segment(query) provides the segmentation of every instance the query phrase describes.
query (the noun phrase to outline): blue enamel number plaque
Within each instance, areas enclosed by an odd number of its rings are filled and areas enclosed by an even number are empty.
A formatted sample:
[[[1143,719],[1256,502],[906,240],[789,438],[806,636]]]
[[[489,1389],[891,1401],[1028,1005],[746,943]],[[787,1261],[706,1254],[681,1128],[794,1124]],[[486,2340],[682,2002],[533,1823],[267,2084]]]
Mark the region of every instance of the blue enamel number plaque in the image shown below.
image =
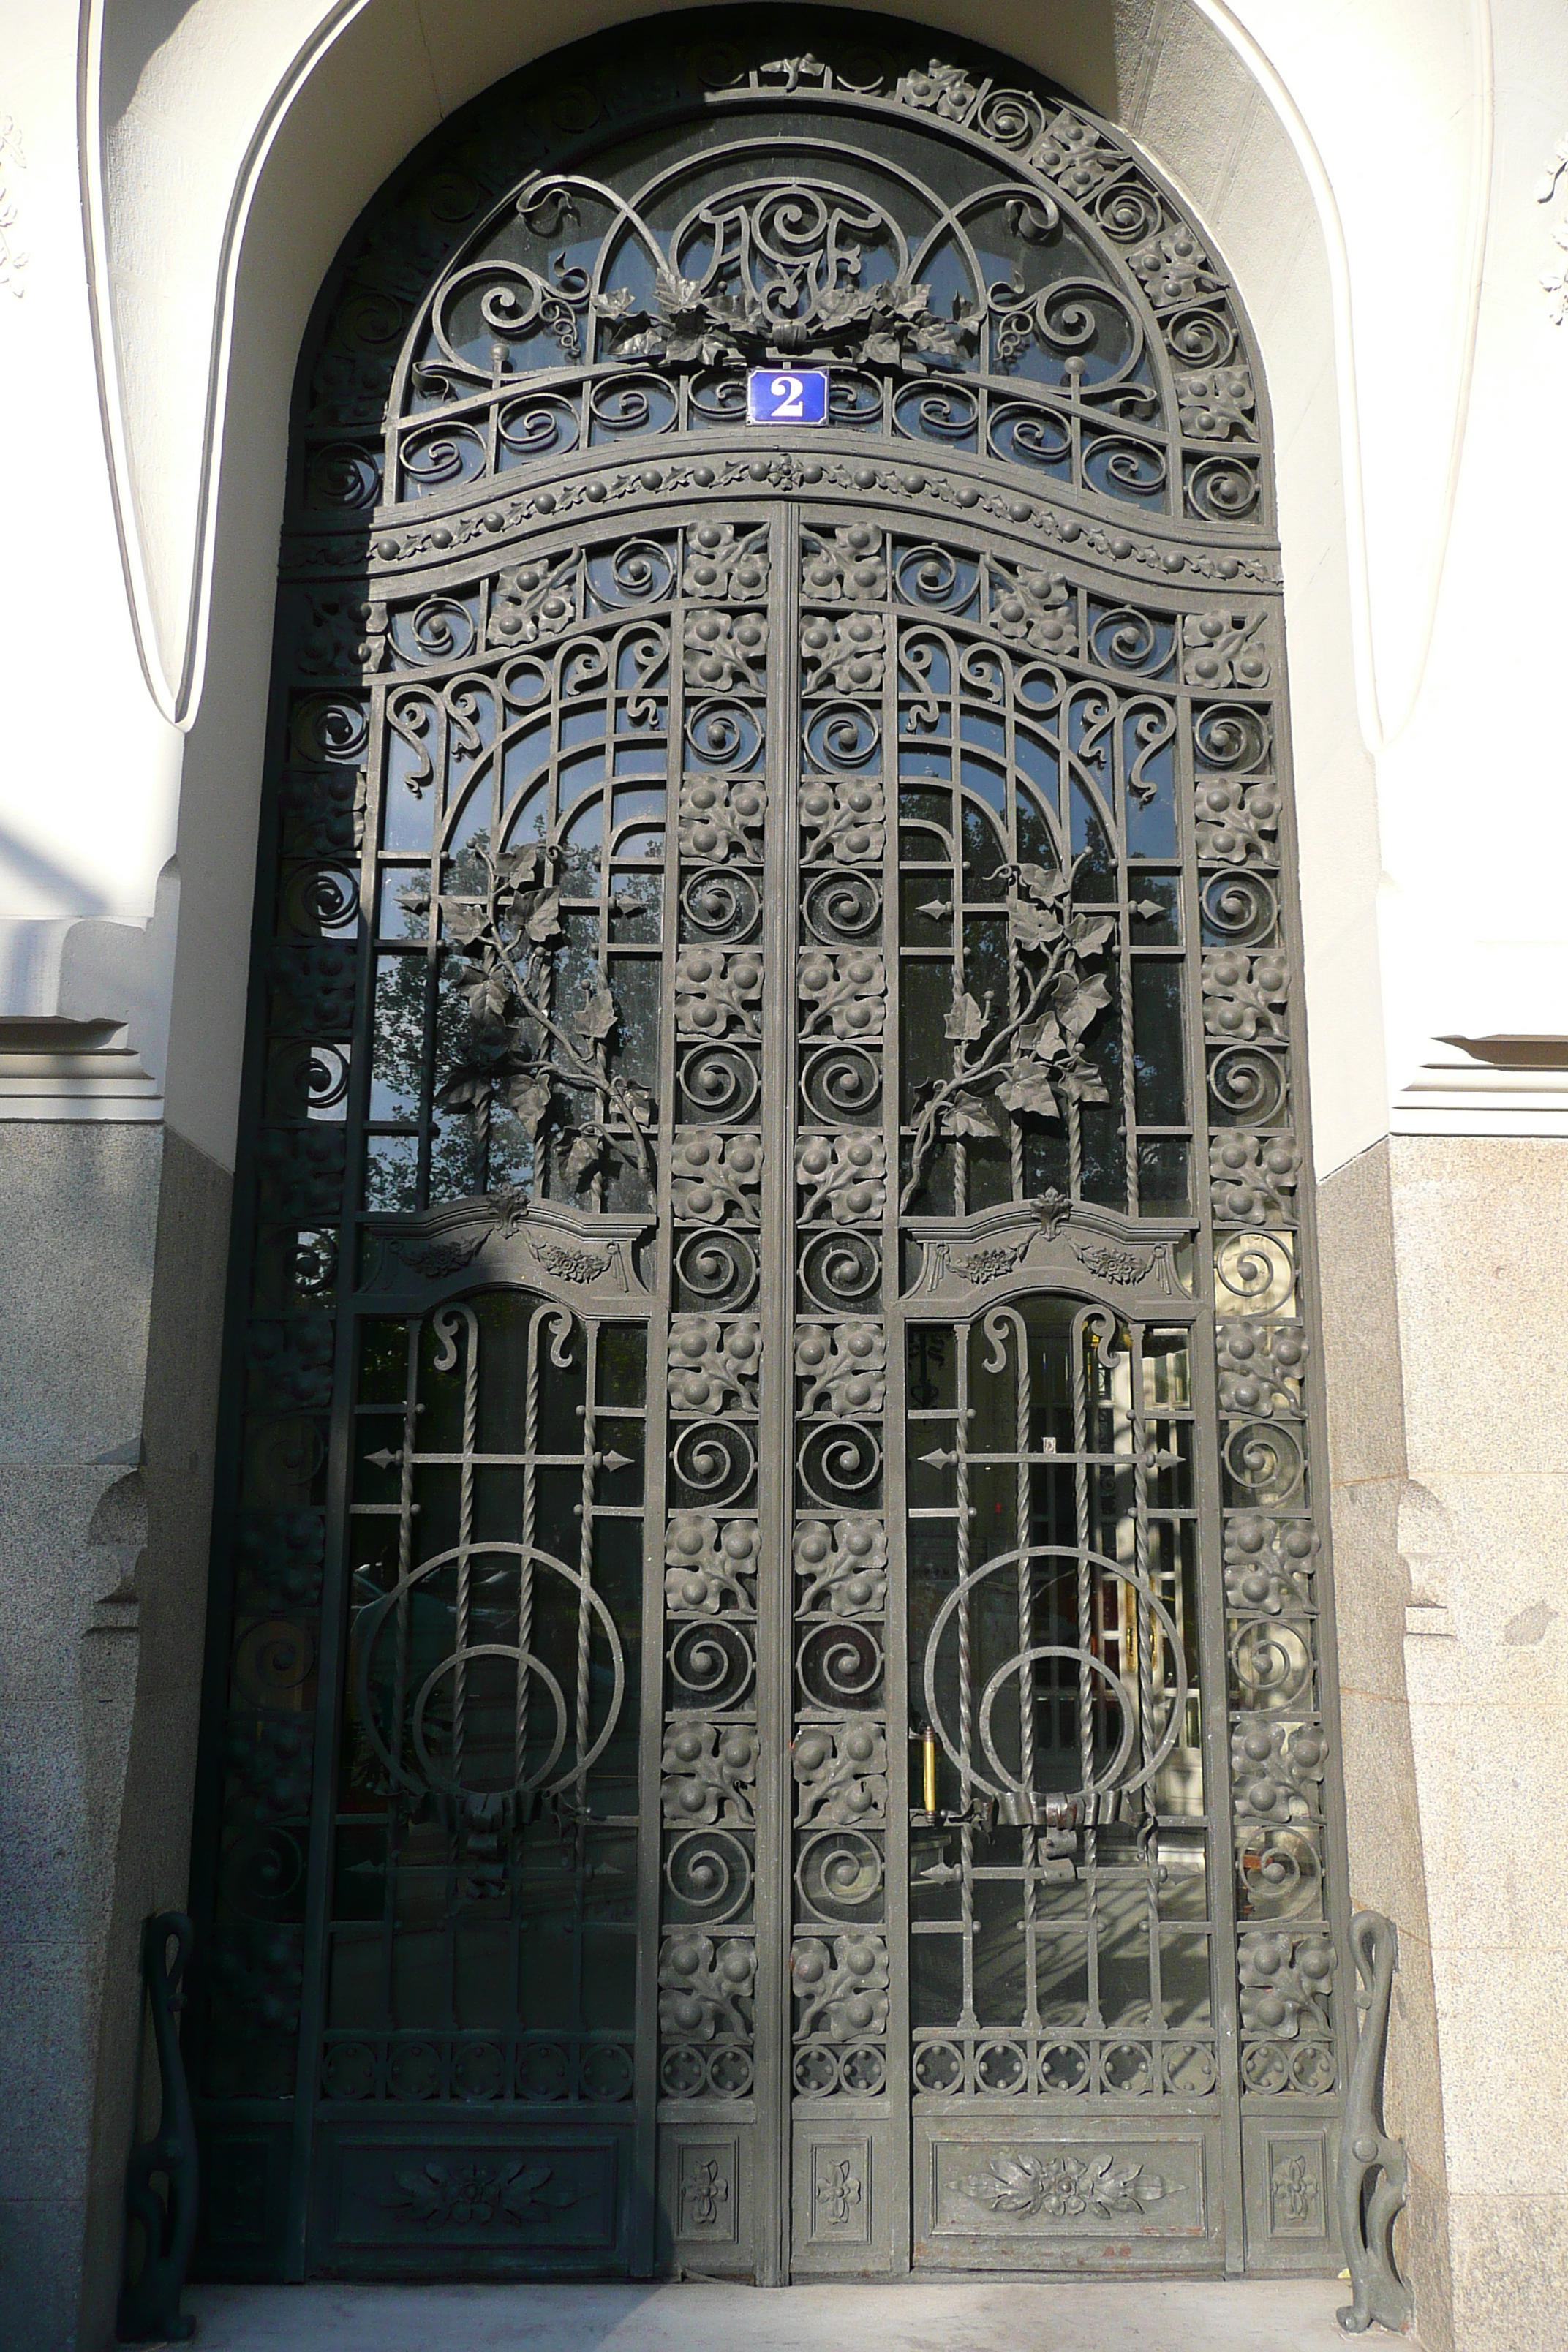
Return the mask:
[[[792,370],[763,368],[749,370],[747,383],[747,415],[749,424],[785,424],[820,425],[826,422],[828,404],[828,373],[820,369]]]

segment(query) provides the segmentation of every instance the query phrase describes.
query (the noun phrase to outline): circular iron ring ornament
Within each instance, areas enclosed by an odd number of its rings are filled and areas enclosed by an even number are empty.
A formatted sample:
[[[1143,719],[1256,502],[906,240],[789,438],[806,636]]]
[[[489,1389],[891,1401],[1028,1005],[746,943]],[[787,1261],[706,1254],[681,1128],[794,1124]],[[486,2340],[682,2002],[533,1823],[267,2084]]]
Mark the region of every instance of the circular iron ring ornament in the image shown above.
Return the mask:
[[[418,1797],[428,1791],[447,1796],[555,1794],[584,1780],[611,1738],[624,1702],[626,1673],[620,1641],[608,1607],[582,1574],[535,1546],[489,1540],[453,1547],[406,1572],[391,1591],[363,1607],[353,1629],[358,1659],[356,1691],[361,1721],[369,1743],[394,1786]],[[420,1584],[447,1566],[501,1555],[512,1556],[525,1569],[540,1568],[571,1584],[589,1605],[609,1644],[615,1682],[605,1718],[596,1738],[576,1763],[552,1781],[548,1779],[566,1742],[568,1712],[561,1685],[542,1660],[520,1645],[489,1643],[455,1646],[431,1671],[414,1696],[409,1732],[425,1775],[421,1780],[404,1767],[384,1740],[371,1697],[371,1675],[376,1644],[397,1607]],[[437,1683],[471,1659],[489,1656],[510,1659],[521,1675],[536,1675],[551,1696],[555,1714],[555,1732],[545,1763],[531,1776],[524,1773],[520,1757],[510,1789],[468,1788],[430,1757],[425,1738],[424,1717]]]
[[[994,1672],[982,1695],[978,1729],[986,1758],[997,1777],[993,1781],[968,1763],[967,1784],[985,1796],[1042,1811],[1047,1796],[1086,1801],[1100,1794],[1132,1792],[1151,1780],[1174,1749],[1190,1687],[1179,1633],[1170,1612],[1143,1579],[1100,1554],[1066,1547],[1039,1546],[1017,1549],[988,1561],[964,1576],[942,1602],[927,1640],[923,1683],[927,1716],[952,1763],[966,1769],[942,1711],[936,1690],[938,1652],[946,1623],[983,1580],[1000,1570],[1041,1559],[1062,1560],[1077,1571],[1081,1562],[1098,1574],[1113,1579],[1147,1604],[1164,1633],[1169,1654],[1176,1664],[1176,1682],[1167,1694],[1166,1730],[1147,1762],[1125,1779],[1120,1777],[1131,1755],[1138,1717],[1137,1697],[1120,1675],[1088,1652],[1072,1645],[1043,1644],[1016,1653]],[[1004,1683],[1036,1660],[1048,1657],[1073,1661],[1109,1685],[1122,1715],[1122,1735],[1110,1769],[1072,1791],[1026,1790],[1021,1780],[1008,1771],[992,1741],[990,1725],[996,1697]]]

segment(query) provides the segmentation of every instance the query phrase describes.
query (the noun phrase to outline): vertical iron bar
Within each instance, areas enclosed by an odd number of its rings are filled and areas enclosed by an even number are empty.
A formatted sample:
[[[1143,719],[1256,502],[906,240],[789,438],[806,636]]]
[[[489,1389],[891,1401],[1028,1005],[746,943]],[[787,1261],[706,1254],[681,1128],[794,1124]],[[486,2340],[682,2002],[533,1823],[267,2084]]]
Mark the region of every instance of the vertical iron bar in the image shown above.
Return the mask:
[[[1215,2007],[1220,2105],[1224,2259],[1227,2275],[1238,2275],[1246,2267],[1235,1868],[1229,1780],[1227,1661],[1223,1571],[1224,1517],[1219,1451],[1222,1436],[1215,1365],[1215,1236],[1206,1164],[1193,1171],[1197,1228],[1194,1242],[1197,1311],[1191,1327],[1189,1367],[1194,1441],[1193,1500],[1196,1507],[1197,1586],[1210,1970]],[[1194,1150],[1201,1150],[1210,1128],[1202,992],[1194,982],[1201,969],[1201,907],[1194,815],[1193,698],[1184,691],[1173,698],[1178,717],[1175,764],[1186,975],[1185,1008]]]
[[[667,747],[657,1091],[659,1122],[651,1286],[658,1305],[648,1326],[645,1362],[646,1470],[642,1578],[642,1675],[638,1754],[638,1835],[632,2274],[653,2275],[661,2254],[658,2200],[658,1977],[661,1948],[663,1840],[660,1781],[665,1697],[665,1615],[663,1568],[668,1501],[668,1307],[672,1294],[673,1244],[671,1169],[677,1118],[678,1064],[674,1013],[674,981],[679,923],[680,864],[679,811],[685,755],[684,679],[679,647],[681,615],[679,569],[668,601],[665,728]]]
[[[884,1035],[883,1122],[888,1174],[881,1236],[882,1278],[880,1306],[886,1325],[888,1365],[884,1432],[884,1499],[889,1572],[884,1625],[888,1783],[885,1869],[887,1939],[891,1967],[888,2029],[888,2100],[895,2126],[881,2191],[891,2205],[890,2267],[895,2275],[910,2268],[910,2116],[911,2069],[909,1790],[910,1725],[909,1575],[906,1531],[908,1323],[898,1307],[902,1285],[899,1200],[901,1181],[901,903],[900,872],[900,694],[901,636],[889,566],[887,669],[883,700],[883,768],[886,824],[882,873],[884,961],[889,991]]]
[[[1029,1454],[1032,1419],[1028,1327],[1022,1313],[1015,1310],[1009,1316],[1017,1354],[1015,1441],[1018,1459],[1015,1478],[1015,1538],[1020,1549],[1018,1577],[1019,1647],[1025,1661],[1019,1676],[1021,1735],[1020,1779],[1027,1794],[1035,1795],[1036,1696],[1034,1663],[1027,1654],[1033,1645],[1036,1568],[1032,1539]],[[1022,1912],[1026,1977],[1023,2025],[1027,2032],[1039,2031],[1037,1921],[1038,1905],[1038,1833],[1031,1818],[1021,1832]]]
[[[764,1150],[761,1232],[776,1236],[770,1284],[764,1266],[764,1337],[759,1401],[758,1742],[755,2004],[757,2135],[754,2155],[758,2284],[780,2284],[788,2280],[792,2010],[787,1962],[791,1918],[789,1728],[792,1717],[792,1577],[789,1530],[794,1480],[792,1311],[793,1107],[795,1091],[795,777],[799,762],[798,662],[800,537],[798,508],[776,509],[776,571],[770,614],[763,934],[765,1001],[763,1034],[778,1041],[778,1050],[763,1054],[762,1101]]]
[[[974,1964],[973,1830],[969,1817],[973,1795],[972,1736],[973,1661],[972,1595],[968,1588],[971,1550],[969,1489],[969,1355],[972,1335],[966,1325],[954,1326],[955,1374],[954,1468],[955,1497],[955,1571],[960,1598],[957,1608],[959,1768],[962,1823],[960,1828],[963,1978],[961,2031],[975,2032],[980,2022],[974,2004]]]

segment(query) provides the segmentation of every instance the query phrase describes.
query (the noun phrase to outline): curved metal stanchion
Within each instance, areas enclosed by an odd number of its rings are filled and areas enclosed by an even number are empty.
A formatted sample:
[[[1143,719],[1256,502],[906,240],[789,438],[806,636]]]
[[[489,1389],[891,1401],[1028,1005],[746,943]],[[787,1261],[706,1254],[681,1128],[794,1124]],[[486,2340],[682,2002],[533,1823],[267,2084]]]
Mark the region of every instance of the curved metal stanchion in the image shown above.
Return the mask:
[[[1414,2297],[1396,2265],[1392,2242],[1394,2225],[1408,2197],[1408,2160],[1403,2142],[1388,2136],[1383,2115],[1384,2079],[1393,1979],[1398,1965],[1397,1933],[1393,1922],[1382,1915],[1365,1910],[1353,1916],[1350,1940],[1364,1990],[1357,1997],[1363,2009],[1358,2045],[1350,2075],[1338,2161],[1337,2200],[1342,2242],[1353,2294],[1352,2304],[1338,2310],[1338,2323],[1346,2333],[1363,2333],[1374,2323],[1394,2332],[1406,2331],[1414,2317]]]
[[[152,2019],[160,2074],[161,2096],[158,2126],[151,2137],[132,2147],[127,2168],[125,2275],[119,2298],[116,2335],[121,2344],[184,2342],[195,2335],[195,2320],[180,2313],[180,2301],[196,2228],[198,2161],[195,2122],[175,2020],[183,2000],[181,1987],[195,1940],[192,1922],[184,1914],[169,1912],[147,1918],[142,1930],[142,1971]]]

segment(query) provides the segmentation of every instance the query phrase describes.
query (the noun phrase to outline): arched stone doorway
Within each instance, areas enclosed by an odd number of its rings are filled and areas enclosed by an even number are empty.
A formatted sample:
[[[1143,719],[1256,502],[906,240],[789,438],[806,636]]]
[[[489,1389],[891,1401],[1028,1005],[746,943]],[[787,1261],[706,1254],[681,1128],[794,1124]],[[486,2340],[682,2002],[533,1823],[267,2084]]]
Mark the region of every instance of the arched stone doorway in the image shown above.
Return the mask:
[[[1147,165],[1102,123],[1006,67],[885,24],[749,12],[590,44],[480,100],[375,206],[325,295],[302,373],[282,596],[250,1082],[253,1157],[232,1481],[218,1555],[226,1706],[208,1726],[205,1976],[197,2064],[208,2151],[206,2267],[234,2274],[529,2274],[1325,2266],[1327,2165],[1348,2021],[1333,1979],[1343,1902],[1323,1556],[1310,1489],[1310,1296],[1278,581],[1261,383],[1225,273]],[[794,422],[795,378],[823,369],[826,422]],[[750,366],[775,420],[745,421]]]

